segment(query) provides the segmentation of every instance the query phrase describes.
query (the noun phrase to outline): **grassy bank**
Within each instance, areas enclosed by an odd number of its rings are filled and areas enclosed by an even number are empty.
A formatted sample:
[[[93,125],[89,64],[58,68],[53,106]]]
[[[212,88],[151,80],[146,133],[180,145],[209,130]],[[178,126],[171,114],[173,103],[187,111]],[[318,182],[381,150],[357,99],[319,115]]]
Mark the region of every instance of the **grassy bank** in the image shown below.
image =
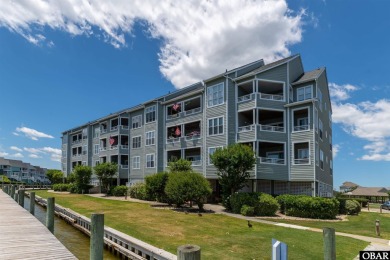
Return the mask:
[[[38,191],[37,195],[44,197],[56,197],[56,203],[76,211],[88,217],[95,212],[105,213],[105,224],[169,252],[175,253],[178,246],[185,244],[196,244],[202,248],[202,259],[271,259],[271,239],[275,238],[289,244],[289,259],[323,259],[323,242],[321,233],[285,228],[268,225],[253,223],[253,228],[248,228],[246,221],[218,214],[204,214],[200,217],[196,214],[186,214],[166,209],[156,209],[147,204],[100,199],[82,195],[68,195],[48,193],[44,191]],[[337,259],[352,259],[369,243],[349,238],[337,237]]]

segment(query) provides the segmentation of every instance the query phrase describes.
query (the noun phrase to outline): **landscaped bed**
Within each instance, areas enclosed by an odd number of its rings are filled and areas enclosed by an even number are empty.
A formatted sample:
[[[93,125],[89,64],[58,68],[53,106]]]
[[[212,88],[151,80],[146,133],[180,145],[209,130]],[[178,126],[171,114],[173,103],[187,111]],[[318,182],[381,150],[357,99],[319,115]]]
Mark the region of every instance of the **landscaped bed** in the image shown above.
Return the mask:
[[[56,203],[89,217],[91,213],[100,212],[105,214],[105,224],[111,227],[172,253],[176,253],[177,247],[186,244],[195,244],[200,246],[202,250],[202,259],[271,259],[271,239],[274,238],[286,243],[289,247],[289,259],[323,259],[323,241],[321,233],[286,228],[252,222],[253,228],[248,228],[246,221],[219,214],[186,214],[177,211],[156,209],[147,204],[96,198],[84,195],[68,194],[55,194],[44,191],[36,191],[37,195],[44,197],[56,197]],[[337,259],[352,259],[367,246],[367,242],[339,236],[336,239]],[[329,226],[334,223],[325,223]]]

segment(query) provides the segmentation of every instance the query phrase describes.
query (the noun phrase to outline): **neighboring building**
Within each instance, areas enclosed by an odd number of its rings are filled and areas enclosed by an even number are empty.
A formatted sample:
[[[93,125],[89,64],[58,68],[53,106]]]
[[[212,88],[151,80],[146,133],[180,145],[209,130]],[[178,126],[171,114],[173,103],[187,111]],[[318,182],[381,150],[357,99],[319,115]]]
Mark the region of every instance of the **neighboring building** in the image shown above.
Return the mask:
[[[256,166],[251,173],[250,190],[276,194],[306,194],[314,196],[332,196],[333,188],[333,175],[331,105],[325,67],[304,73],[300,55],[295,55],[266,65],[260,60],[215,76],[185,88],[130,108],[115,113],[63,132],[62,141],[62,170],[67,176],[77,164],[93,166],[102,162],[114,162],[119,164],[118,184],[143,182],[145,176],[166,170],[168,162],[180,158],[192,161],[193,169],[209,179],[214,190],[218,191],[216,170],[208,158],[217,148],[236,143],[250,145],[256,153]]]
[[[383,202],[389,199],[389,190],[387,188],[381,187],[364,187],[358,186],[357,188],[352,191],[347,192],[346,194],[348,197],[357,198],[365,198],[369,200],[371,202]]]
[[[352,182],[349,182],[347,181],[343,183],[340,187],[340,192],[345,193],[350,191],[358,187],[360,187],[359,185]]]
[[[27,184],[39,183],[43,184],[50,183],[46,175],[47,170],[46,168],[42,168],[38,166],[33,166],[29,163],[25,163],[19,160],[15,160],[7,159],[0,157],[0,172],[8,177],[12,181],[18,181],[23,182]]]

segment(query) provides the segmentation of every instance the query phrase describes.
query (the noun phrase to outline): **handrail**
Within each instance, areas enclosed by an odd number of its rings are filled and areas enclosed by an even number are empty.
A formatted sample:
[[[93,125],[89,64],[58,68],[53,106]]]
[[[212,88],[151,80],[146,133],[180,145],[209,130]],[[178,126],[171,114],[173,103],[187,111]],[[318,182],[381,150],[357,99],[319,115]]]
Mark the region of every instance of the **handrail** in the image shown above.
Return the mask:
[[[266,157],[260,157],[260,162],[262,163],[277,164],[283,164],[285,163],[285,159],[276,158]]]
[[[184,111],[184,115],[186,116],[200,112],[201,112],[201,107],[199,107],[189,110]]]
[[[261,93],[260,91],[259,95],[260,93],[260,98],[263,99],[274,100],[278,101],[282,101],[284,100],[284,96],[282,95],[273,94]]]
[[[300,131],[310,130],[309,129],[309,125],[302,125],[298,126],[294,126],[294,130],[295,132]]]
[[[310,160],[309,162],[309,158],[297,158],[299,159],[294,159],[294,164],[309,164]]]
[[[251,125],[250,125],[238,127],[238,132],[244,132],[253,131],[255,127],[253,124]]]
[[[282,132],[284,131],[284,127],[277,126],[267,125],[260,125],[260,129],[264,131],[271,131],[278,132]]]

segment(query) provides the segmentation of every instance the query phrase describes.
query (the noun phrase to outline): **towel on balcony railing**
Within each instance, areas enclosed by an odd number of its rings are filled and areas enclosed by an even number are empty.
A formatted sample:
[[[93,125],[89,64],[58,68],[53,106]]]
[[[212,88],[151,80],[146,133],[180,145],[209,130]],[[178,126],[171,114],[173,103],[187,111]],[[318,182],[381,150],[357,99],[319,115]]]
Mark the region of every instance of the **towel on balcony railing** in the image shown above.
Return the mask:
[[[111,146],[115,144],[116,142],[116,140],[112,137],[110,135],[109,142]]]
[[[172,108],[174,111],[178,111],[180,108],[180,103],[177,103],[173,105]]]
[[[178,126],[175,131],[175,135],[178,137],[181,136],[181,131]]]

